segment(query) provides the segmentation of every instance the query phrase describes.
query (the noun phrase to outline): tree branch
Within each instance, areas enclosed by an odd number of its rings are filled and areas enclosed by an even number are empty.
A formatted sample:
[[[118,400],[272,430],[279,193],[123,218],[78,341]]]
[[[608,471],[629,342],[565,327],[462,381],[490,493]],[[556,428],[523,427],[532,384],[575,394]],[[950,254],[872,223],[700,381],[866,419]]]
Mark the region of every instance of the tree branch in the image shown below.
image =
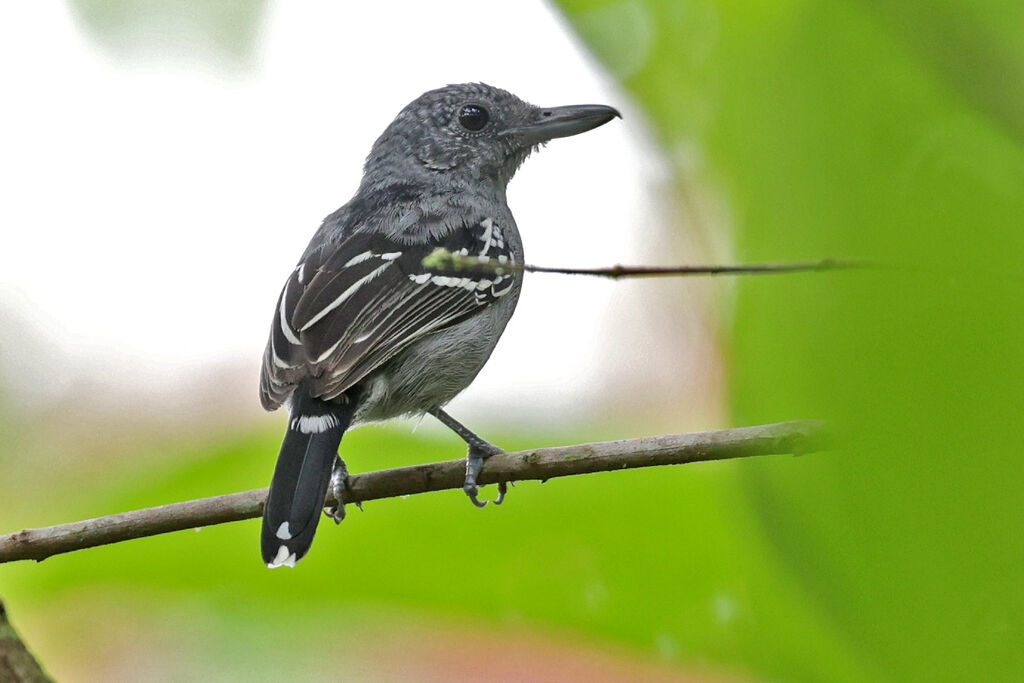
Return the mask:
[[[776,454],[802,454],[821,449],[824,444],[823,424],[815,421],[794,421],[782,423],[690,434],[667,435],[626,440],[537,449],[495,455],[488,459],[479,478],[479,484],[536,480],[606,471]],[[259,517],[268,489],[255,490],[165,505],[61,525],[26,530],[0,537],[0,563],[30,559],[39,561],[61,553],[170,532]],[[466,461],[462,459],[359,474],[350,476],[347,504],[462,487]]]

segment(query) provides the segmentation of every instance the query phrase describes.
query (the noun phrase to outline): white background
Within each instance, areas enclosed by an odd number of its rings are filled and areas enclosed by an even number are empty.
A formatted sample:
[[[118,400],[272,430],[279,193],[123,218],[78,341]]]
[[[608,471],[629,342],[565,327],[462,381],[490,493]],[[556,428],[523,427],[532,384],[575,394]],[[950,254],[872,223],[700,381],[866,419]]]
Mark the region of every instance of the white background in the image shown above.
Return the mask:
[[[155,397],[169,406],[195,399],[236,402],[239,411],[257,411],[258,365],[279,287],[323,217],[348,200],[357,185],[364,155],[394,114],[422,91],[448,83],[479,80],[503,87],[540,106],[603,102],[620,108],[626,117],[580,137],[555,142],[528,161],[510,186],[509,199],[524,237],[528,263],[582,267],[657,260],[665,219],[658,200],[668,174],[643,133],[642,118],[599,70],[548,6],[535,1],[506,5],[499,23],[476,2],[408,3],[398,12],[386,3],[272,3],[263,23],[255,63],[244,69],[219,67],[172,35],[158,37],[156,51],[127,60],[98,46],[60,3],[5,3],[0,11],[0,55],[5,103],[0,118],[0,232],[0,307],[3,311],[2,357],[7,378],[30,403],[87,389],[96,400]],[[461,414],[516,414],[543,421],[584,413],[628,376],[627,394],[660,377],[701,376],[710,344],[699,328],[668,355],[683,368],[664,368],[653,330],[678,324],[660,319],[648,284],[536,275],[529,277],[517,313],[480,379],[452,407]]]

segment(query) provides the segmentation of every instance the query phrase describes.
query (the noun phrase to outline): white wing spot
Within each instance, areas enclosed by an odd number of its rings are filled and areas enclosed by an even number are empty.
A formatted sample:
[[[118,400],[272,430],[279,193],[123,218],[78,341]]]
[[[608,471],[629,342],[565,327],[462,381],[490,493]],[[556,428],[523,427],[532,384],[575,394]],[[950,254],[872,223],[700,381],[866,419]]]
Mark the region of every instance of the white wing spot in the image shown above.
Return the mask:
[[[358,280],[312,318],[299,330],[304,332],[351,296],[364,284],[378,275],[384,269],[391,265],[389,262],[380,266]]]
[[[486,229],[481,239],[484,245],[480,252],[480,256],[484,256],[490,248],[492,244],[494,228],[493,220],[491,218],[487,218],[482,221],[480,225]]]
[[[319,363],[323,361],[333,353],[338,347],[343,339],[340,339],[336,342],[319,356],[313,363]]]
[[[359,254],[352,258],[347,262],[345,263],[343,267],[349,267],[358,264],[367,260],[375,256],[375,254],[371,251],[367,251]]]
[[[494,282],[495,286],[492,290],[493,296],[500,297],[508,293],[511,289],[515,281],[511,278],[508,278],[508,283],[503,289],[499,290],[497,287],[497,285],[501,279],[500,278]]]
[[[285,289],[282,293],[279,308],[279,318],[282,331],[287,340],[293,344],[300,346],[301,342],[295,333],[291,329],[287,321],[286,310],[285,312],[288,286],[286,283]]]
[[[290,532],[289,523],[290,522],[286,521],[281,523],[281,524],[276,532],[276,537],[282,540],[289,540],[292,538],[292,534]]]

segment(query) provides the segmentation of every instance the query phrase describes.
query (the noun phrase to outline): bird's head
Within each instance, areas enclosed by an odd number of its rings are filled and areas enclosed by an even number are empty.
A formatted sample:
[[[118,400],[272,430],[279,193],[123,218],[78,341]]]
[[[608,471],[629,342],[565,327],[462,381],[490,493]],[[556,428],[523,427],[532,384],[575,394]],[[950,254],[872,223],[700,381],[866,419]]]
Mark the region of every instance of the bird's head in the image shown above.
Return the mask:
[[[364,183],[377,184],[398,181],[422,180],[428,182],[495,182],[502,190],[522,162],[536,146],[554,138],[570,136],[593,129],[620,115],[614,108],[602,105],[583,105],[543,108],[532,105],[504,90],[481,83],[452,85],[426,92],[403,109],[376,142],[366,162]]]

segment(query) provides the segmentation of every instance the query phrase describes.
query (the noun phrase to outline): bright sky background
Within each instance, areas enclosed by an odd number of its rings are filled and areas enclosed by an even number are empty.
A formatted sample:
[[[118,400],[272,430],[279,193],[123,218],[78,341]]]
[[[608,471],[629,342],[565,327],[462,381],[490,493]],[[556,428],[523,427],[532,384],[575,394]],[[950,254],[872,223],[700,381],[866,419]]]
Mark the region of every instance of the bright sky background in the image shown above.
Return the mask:
[[[501,16],[472,2],[404,3],[399,21],[390,3],[271,2],[253,70],[233,71],[178,55],[172,59],[121,60],[98,47],[60,2],[6,3],[0,9],[0,51],[5,105],[0,116],[0,232],[0,306],[35,329],[42,344],[19,345],[10,333],[3,336],[3,357],[20,365],[15,376],[32,381],[27,397],[51,396],[84,379],[110,393],[180,393],[225,366],[238,369],[252,390],[240,398],[257,411],[258,366],[278,290],[322,218],[352,196],[369,146],[401,107],[425,90],[452,82],[480,80],[505,88],[539,105],[605,103],[621,108],[626,118],[580,137],[557,141],[527,162],[510,186],[509,200],[524,236],[528,263],[583,267],[657,259],[645,241],[659,234],[658,189],[667,175],[643,134],[641,117],[602,74],[549,6],[533,1],[501,6]],[[555,419],[577,411],[623,367],[649,373],[641,329],[616,329],[619,312],[645,306],[643,285],[539,275],[529,276],[518,310],[494,356],[476,383],[452,407],[459,414],[499,411]]]

